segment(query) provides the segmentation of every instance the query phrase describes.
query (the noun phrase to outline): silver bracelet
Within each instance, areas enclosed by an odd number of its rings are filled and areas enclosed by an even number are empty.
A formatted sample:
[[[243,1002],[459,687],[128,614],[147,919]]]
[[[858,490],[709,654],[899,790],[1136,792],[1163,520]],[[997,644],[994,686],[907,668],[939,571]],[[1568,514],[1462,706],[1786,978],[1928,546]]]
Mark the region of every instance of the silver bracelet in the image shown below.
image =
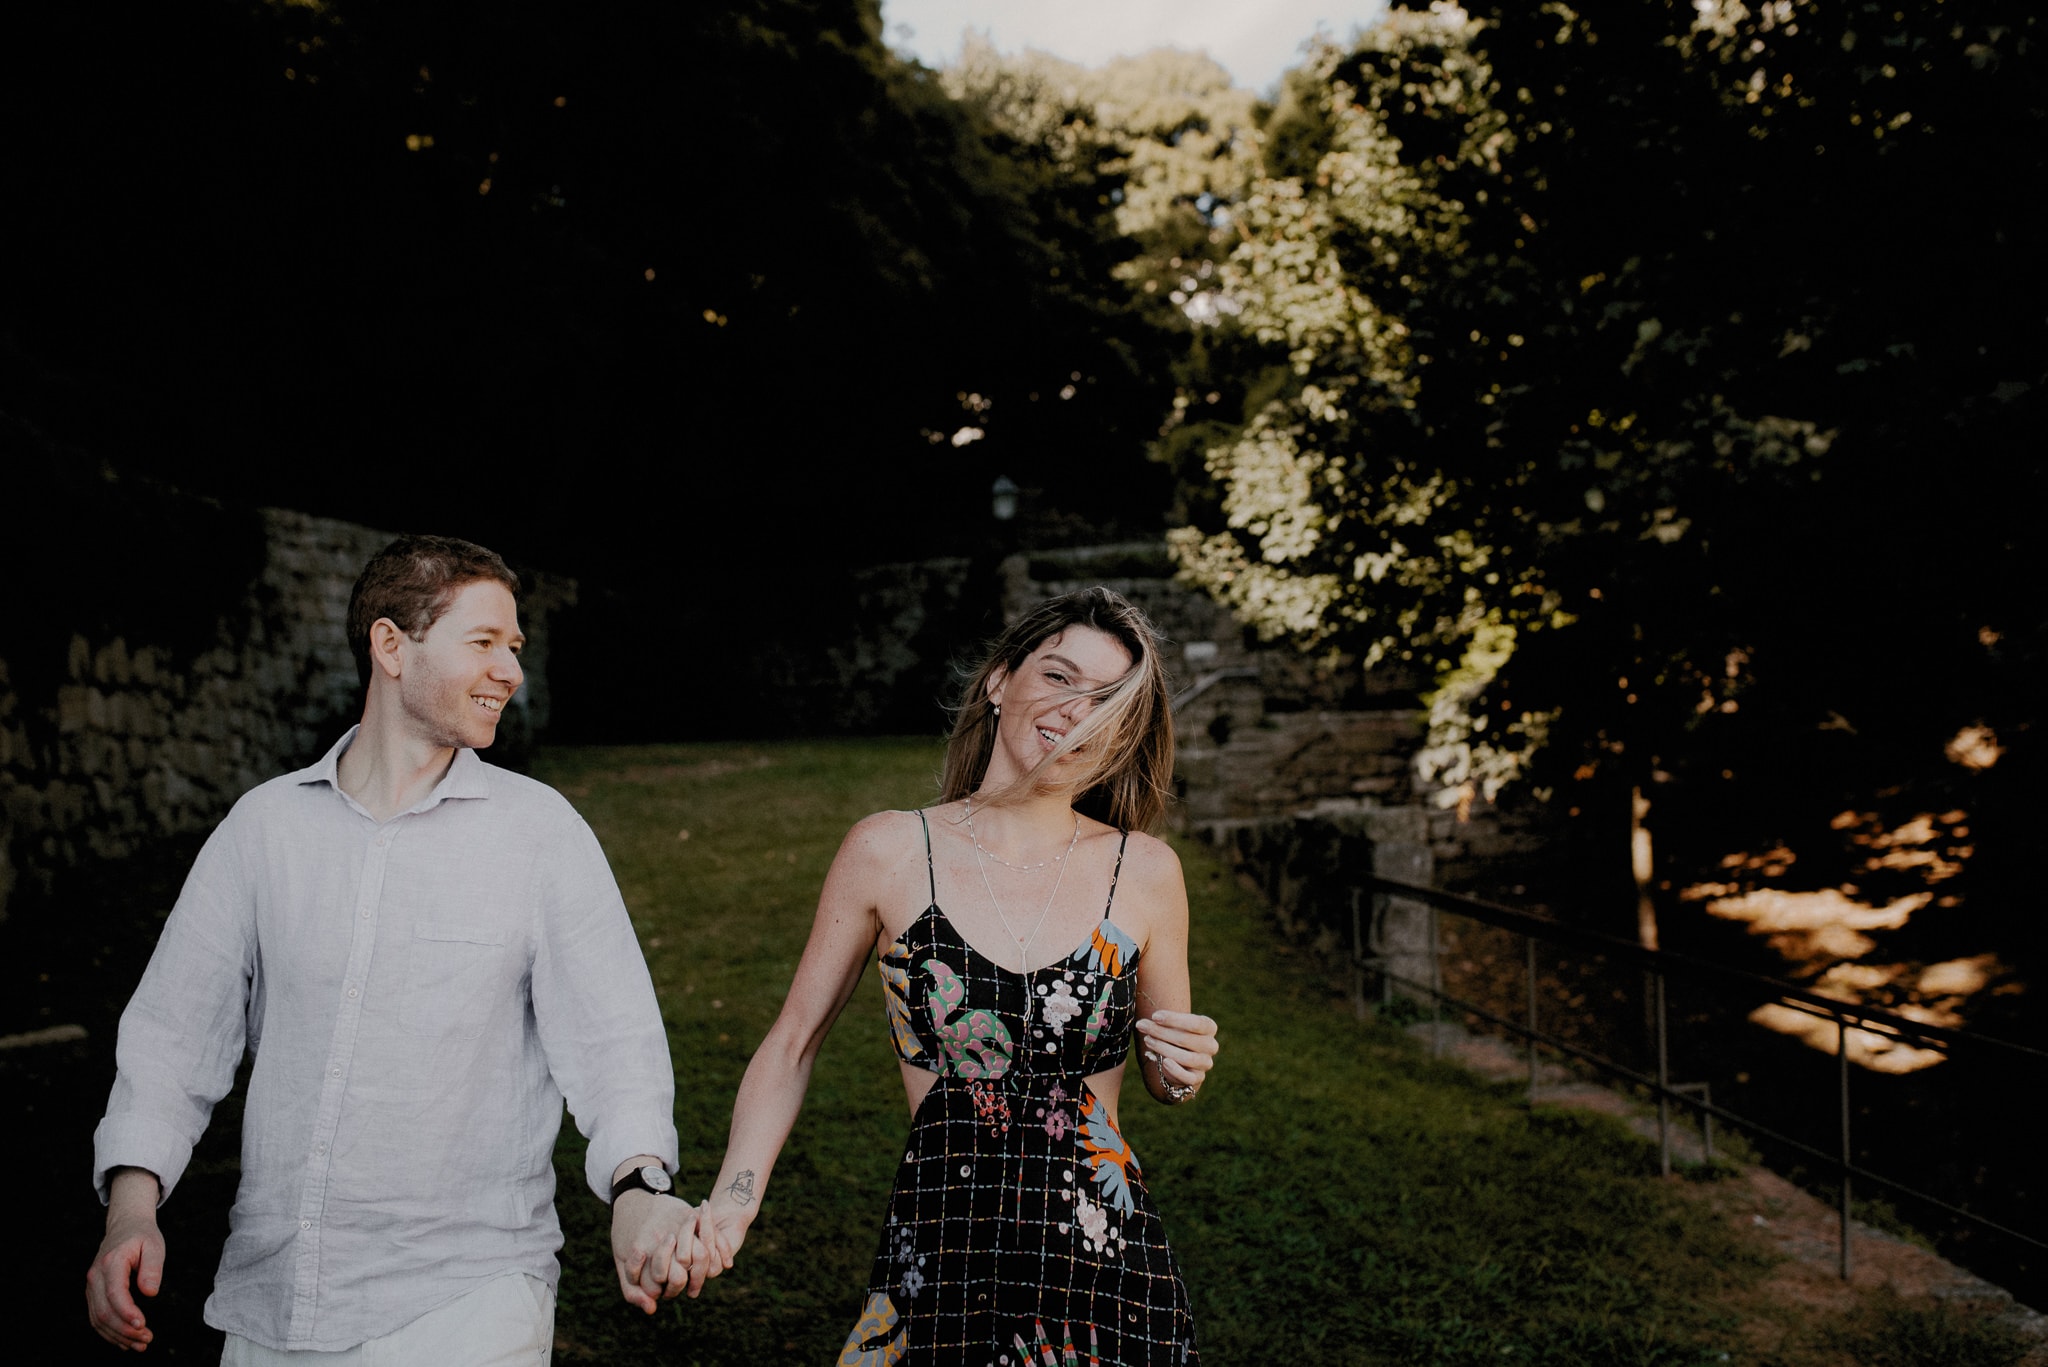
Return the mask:
[[[1165,1080],[1163,1072],[1163,1059],[1157,1052],[1147,1049],[1141,1051],[1143,1059],[1151,1062],[1158,1066],[1161,1083],[1168,1100],[1175,1104],[1183,1102],[1199,1088],[1200,1083],[1181,1085],[1171,1084]]]

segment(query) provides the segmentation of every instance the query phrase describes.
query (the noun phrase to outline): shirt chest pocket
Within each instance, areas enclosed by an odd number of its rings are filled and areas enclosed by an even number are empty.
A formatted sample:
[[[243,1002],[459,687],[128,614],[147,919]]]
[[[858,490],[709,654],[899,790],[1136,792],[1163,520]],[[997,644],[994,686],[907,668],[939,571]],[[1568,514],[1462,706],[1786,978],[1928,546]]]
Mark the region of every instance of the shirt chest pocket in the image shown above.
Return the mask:
[[[399,1025],[407,1034],[472,1039],[480,1036],[507,995],[512,976],[510,951],[504,929],[480,924],[417,921],[409,943]]]

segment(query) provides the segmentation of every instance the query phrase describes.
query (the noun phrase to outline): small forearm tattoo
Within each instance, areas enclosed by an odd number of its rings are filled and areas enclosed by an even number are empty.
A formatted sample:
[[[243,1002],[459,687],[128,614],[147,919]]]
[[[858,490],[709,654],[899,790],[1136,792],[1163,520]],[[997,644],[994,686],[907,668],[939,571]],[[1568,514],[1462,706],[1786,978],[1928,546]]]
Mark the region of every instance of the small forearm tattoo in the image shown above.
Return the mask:
[[[745,1205],[751,1204],[755,1198],[755,1173],[752,1169],[740,1172],[724,1190],[737,1204]]]

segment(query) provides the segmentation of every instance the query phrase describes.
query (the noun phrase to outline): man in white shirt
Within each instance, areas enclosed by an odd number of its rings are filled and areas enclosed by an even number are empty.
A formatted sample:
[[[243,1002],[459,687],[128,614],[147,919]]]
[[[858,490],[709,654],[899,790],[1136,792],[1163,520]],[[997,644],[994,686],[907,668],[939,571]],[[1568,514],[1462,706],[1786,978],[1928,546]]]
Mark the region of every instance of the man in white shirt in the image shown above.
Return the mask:
[[[686,1288],[696,1249],[693,1208],[668,1192],[678,1150],[666,1033],[631,923],[598,843],[576,812],[550,788],[480,760],[522,678],[515,576],[493,552],[449,537],[402,537],[369,562],[351,597],[348,634],[367,685],[363,720],[318,763],[246,793],[203,848],[120,1026],[115,1086],[95,1139],[95,1183],[108,1206],[106,1236],[87,1278],[91,1324],[120,1348],[143,1351],[153,1337],[130,1289],[156,1294],[165,1253],[156,1218],[246,1050],[254,1059],[243,1126],[240,1186],[206,1321],[229,1334],[223,1364],[436,1362],[461,1367],[547,1360],[560,1244],[551,1158],[565,1100],[589,1144],[586,1180],[613,1207],[612,1242],[623,1298],[646,1312]]]

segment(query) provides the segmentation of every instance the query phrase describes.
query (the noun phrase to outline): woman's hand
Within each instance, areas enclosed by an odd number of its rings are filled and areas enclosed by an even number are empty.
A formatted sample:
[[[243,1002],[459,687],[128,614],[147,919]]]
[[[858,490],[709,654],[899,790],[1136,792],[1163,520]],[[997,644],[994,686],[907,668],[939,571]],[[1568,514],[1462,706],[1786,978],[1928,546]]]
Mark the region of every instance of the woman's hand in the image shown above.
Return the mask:
[[[704,1281],[730,1269],[757,1211],[750,1200],[744,1203],[734,1198],[730,1186],[707,1199],[699,1209],[696,1234],[701,1250],[697,1263],[691,1270],[689,1294],[694,1297]]]
[[[1151,1063],[1165,1095],[1154,1089],[1155,1095],[1172,1104],[1187,1100],[1203,1083],[1219,1051],[1216,1022],[1212,1018],[1189,1012],[1156,1010],[1148,1017],[1137,1020],[1136,1028],[1143,1037],[1142,1049],[1145,1060]]]

